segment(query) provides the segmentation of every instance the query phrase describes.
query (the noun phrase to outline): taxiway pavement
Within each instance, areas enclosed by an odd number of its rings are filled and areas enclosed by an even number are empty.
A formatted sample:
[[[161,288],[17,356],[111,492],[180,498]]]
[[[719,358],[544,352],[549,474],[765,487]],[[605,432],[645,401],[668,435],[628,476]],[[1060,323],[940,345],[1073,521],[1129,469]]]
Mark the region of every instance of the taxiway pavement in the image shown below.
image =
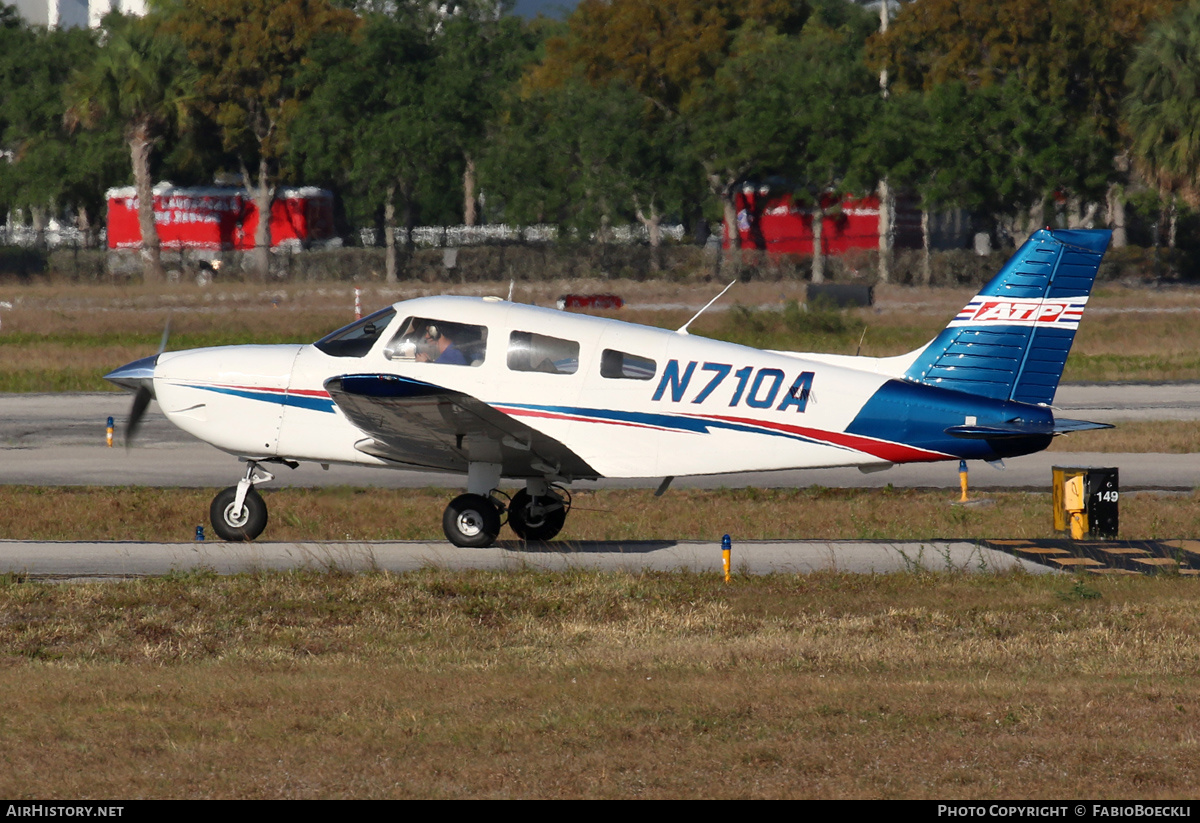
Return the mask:
[[[225,543],[219,542],[171,543],[137,542],[57,542],[0,540],[0,574],[64,580],[113,579],[204,571],[226,574],[303,569],[322,570],[407,572],[427,568],[507,570],[527,568],[558,571],[577,569],[639,572],[688,570],[719,575],[723,572],[721,543],[698,541],[553,542],[546,544],[523,544],[517,541],[501,541],[487,549],[460,549],[446,542],[407,541],[294,543],[284,542]],[[1034,573],[1052,572],[1048,567],[966,541],[893,542],[848,540],[844,541],[736,541],[732,547],[731,572],[738,574],[801,573],[832,571],[869,574],[908,571],[1000,572],[1021,569]]]

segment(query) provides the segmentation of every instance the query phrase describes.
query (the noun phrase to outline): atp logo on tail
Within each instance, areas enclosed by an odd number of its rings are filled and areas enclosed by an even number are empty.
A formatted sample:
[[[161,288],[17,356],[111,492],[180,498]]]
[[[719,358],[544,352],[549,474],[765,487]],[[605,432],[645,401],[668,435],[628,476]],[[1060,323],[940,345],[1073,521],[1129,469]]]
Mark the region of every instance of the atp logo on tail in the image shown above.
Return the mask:
[[[984,296],[977,296],[964,308],[949,325],[950,327],[994,325],[1077,329],[1088,299],[1084,296],[1054,299],[1026,299]]]

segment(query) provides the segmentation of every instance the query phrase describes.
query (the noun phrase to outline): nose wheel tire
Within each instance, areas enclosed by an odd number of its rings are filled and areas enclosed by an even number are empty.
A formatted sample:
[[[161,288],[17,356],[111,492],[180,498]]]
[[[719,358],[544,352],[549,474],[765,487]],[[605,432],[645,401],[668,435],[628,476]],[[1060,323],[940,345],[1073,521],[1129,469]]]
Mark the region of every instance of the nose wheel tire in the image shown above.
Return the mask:
[[[451,501],[443,514],[443,529],[446,537],[454,546],[470,548],[486,548],[495,541],[501,528],[500,511],[490,498],[474,494],[463,494]]]
[[[232,486],[223,490],[216,495],[210,507],[210,519],[214,530],[221,539],[233,542],[251,541],[260,535],[266,527],[268,518],[267,507],[259,494],[252,487],[248,490],[240,511],[235,511],[234,507],[238,487]]]
[[[567,514],[567,503],[562,497],[553,492],[534,498],[525,489],[521,489],[513,496],[509,506],[509,525],[518,537],[527,541],[548,541],[554,538],[563,528]]]

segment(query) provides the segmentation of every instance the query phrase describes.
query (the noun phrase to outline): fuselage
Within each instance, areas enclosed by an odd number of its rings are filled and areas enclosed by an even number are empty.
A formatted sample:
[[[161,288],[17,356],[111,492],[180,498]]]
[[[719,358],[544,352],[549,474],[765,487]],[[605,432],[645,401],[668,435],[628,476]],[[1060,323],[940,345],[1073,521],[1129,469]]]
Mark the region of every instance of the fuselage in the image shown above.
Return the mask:
[[[910,381],[866,358],[824,362],[817,357],[766,351],[655,328],[484,298],[426,297],[398,303],[343,335],[306,345],[232,346],[160,354],[153,372],[154,393],[163,412],[175,425],[227,452],[254,460],[273,459],[386,466],[400,464],[364,452],[364,431],[350,422],[326,389],[326,380],[348,374],[393,375],[468,395],[565,445],[602,477],[666,476],[841,466],[883,467],[893,463],[967,458],[988,460],[1040,450],[1050,435],[997,439],[953,437],[946,428],[1017,420],[1053,423],[1048,407],[985,398]],[[428,346],[434,324],[440,325],[443,344],[455,337],[454,358],[429,348],[421,355],[422,333]]]

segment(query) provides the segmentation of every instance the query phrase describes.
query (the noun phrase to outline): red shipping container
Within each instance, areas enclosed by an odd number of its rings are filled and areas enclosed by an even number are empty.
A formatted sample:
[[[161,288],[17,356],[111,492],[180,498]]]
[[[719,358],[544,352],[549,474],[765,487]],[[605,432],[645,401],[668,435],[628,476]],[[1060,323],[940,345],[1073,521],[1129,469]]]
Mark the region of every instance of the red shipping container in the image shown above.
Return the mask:
[[[199,249],[222,251],[252,249],[258,216],[253,200],[245,189],[214,187],[176,187],[159,183],[154,192],[155,220],[162,249]],[[278,189],[271,210],[271,247],[298,246],[330,240],[334,237],[332,192],[314,187]],[[138,200],[134,187],[112,188],[107,192],[108,208],[107,236],[109,249],[137,249],[142,244],[137,212]]]
[[[743,190],[735,194],[739,235],[743,249],[760,249],[775,254],[811,255],[813,251],[813,207],[796,205],[790,193],[774,194]],[[826,255],[840,255],[852,249],[878,250],[879,245],[879,199],[874,196],[861,198],[845,197],[839,202],[836,197],[826,196],[821,200],[825,214],[822,220],[822,249]],[[897,198],[893,244],[897,248],[919,248],[921,244],[920,229],[920,213],[907,198]]]

